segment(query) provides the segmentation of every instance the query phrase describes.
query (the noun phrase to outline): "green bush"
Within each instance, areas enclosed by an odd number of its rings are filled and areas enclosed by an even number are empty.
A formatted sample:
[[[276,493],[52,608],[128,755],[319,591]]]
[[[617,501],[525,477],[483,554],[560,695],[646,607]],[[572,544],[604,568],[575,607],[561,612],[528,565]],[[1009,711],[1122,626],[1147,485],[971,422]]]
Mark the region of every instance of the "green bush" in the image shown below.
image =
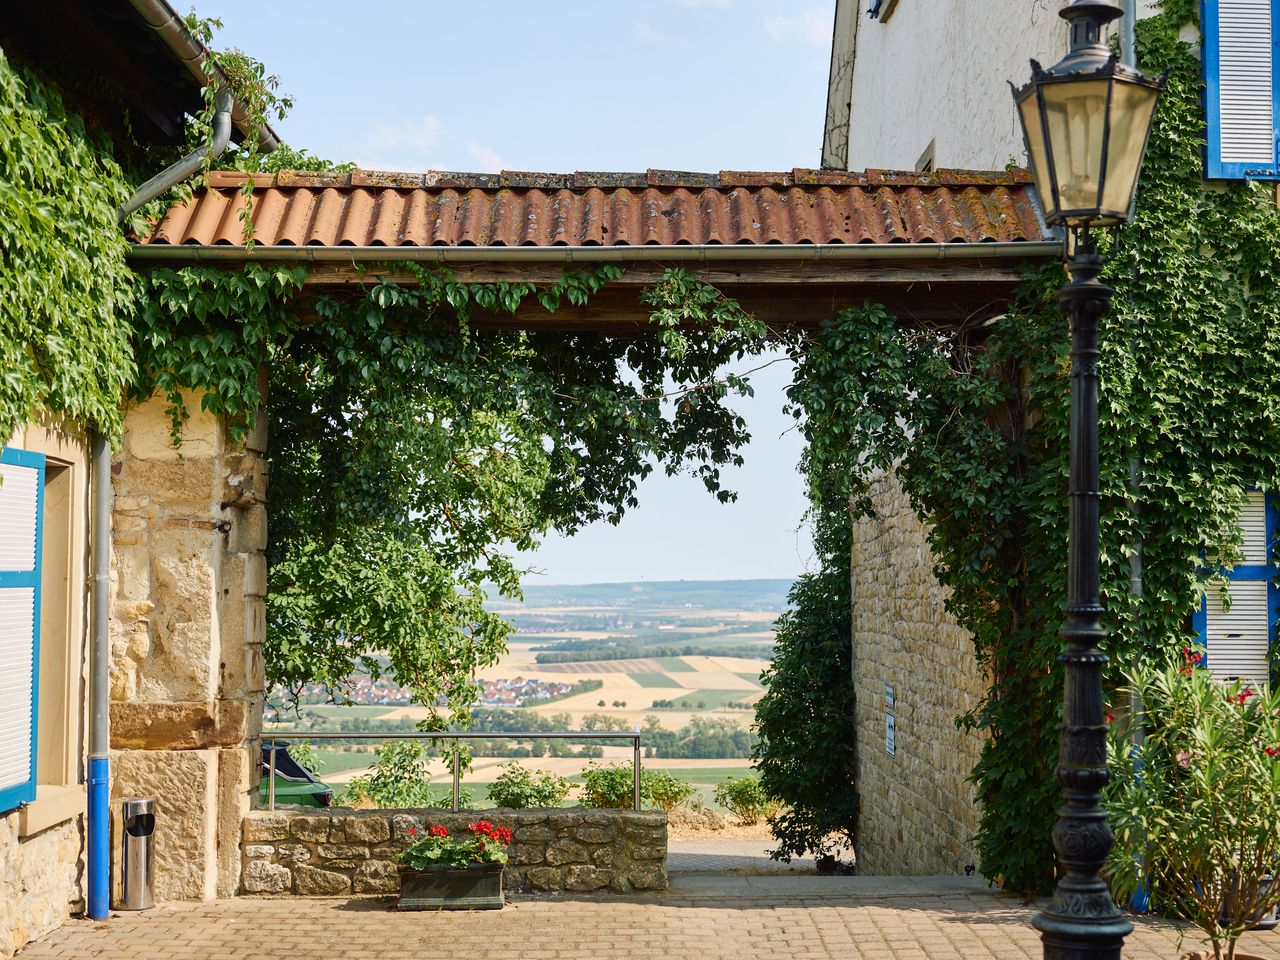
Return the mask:
[[[415,741],[389,741],[376,748],[374,763],[370,774],[353,778],[348,785],[347,801],[351,803],[370,802],[381,808],[442,808],[452,804],[452,788],[433,793],[430,788],[430,777],[427,769],[429,754],[425,746]],[[463,789],[460,793],[460,807],[470,806],[472,801],[471,791]]]
[[[770,819],[775,816],[781,807],[781,802],[769,796],[766,792],[758,777],[749,775],[741,777],[728,779],[714,789],[714,798],[716,803],[738,816],[741,822],[746,825],[757,824],[761,818]]]
[[[767,691],[755,706],[755,726],[760,738],[752,753],[766,793],[782,799],[787,807],[769,825],[778,846],[773,855],[782,860],[806,856],[842,856],[853,850],[857,827],[858,795],[855,786],[856,743],[849,732],[854,729],[854,702],[849,635],[851,531],[846,496],[842,490],[834,494],[815,525],[814,548],[823,559],[821,571],[798,578],[789,596],[790,609],[778,620],[773,661],[761,679]]]
[[[697,791],[693,785],[666,772],[644,771],[642,777],[642,793],[645,787],[654,805],[665,812],[687,805]]]
[[[589,807],[615,809],[627,809],[633,807],[633,771],[631,766],[618,764],[600,765],[592,763],[583,772],[584,784],[581,797],[581,805]],[[641,800],[651,799],[646,779],[642,776],[641,787]]]
[[[570,786],[568,780],[545,771],[532,771],[515,762],[502,764],[502,772],[489,788],[489,797],[494,806],[516,808],[547,807],[559,807],[568,795]]]
[[[1275,815],[1280,788],[1280,693],[1219,682],[1200,666],[1199,649],[1187,648],[1187,663],[1156,669],[1144,666],[1127,674],[1129,693],[1142,704],[1143,713],[1113,723],[1109,746],[1110,783],[1105,800],[1117,837],[1106,869],[1115,897],[1123,903],[1146,883],[1154,905],[1176,913],[1201,929],[1217,957],[1231,957],[1238,937],[1280,902],[1280,886],[1270,879],[1280,858],[1280,819]],[[1142,723],[1144,736],[1136,747],[1132,735],[1136,721]]]

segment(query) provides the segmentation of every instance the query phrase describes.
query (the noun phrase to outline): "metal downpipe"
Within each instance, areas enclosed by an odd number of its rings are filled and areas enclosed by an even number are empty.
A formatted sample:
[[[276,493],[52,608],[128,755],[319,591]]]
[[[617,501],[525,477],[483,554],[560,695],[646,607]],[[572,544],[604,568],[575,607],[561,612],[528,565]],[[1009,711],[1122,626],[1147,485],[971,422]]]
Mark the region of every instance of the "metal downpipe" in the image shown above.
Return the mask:
[[[92,557],[93,569],[91,607],[90,696],[86,860],[87,884],[87,914],[94,920],[107,919],[110,903],[109,808],[109,698],[108,683],[109,661],[110,519],[111,504],[110,447],[104,434],[94,433],[91,469],[92,511]]]
[[[149,201],[163,194],[177,184],[199,172],[206,161],[218,157],[230,143],[234,99],[229,89],[224,86],[216,94],[216,110],[210,142],[200,147],[143,183],[122,206],[118,213],[118,219],[122,221]]]

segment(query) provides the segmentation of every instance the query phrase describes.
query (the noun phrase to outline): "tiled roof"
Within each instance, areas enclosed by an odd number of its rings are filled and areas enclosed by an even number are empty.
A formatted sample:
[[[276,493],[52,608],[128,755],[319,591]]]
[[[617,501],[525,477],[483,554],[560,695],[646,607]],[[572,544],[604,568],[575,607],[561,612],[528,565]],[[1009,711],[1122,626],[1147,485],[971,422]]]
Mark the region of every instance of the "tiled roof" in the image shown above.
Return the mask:
[[[454,173],[400,174],[360,171],[338,174],[284,172],[277,175],[214,173],[192,199],[169,210],[144,244],[232,245],[242,242],[242,185],[252,177],[254,240],[259,245],[382,246],[531,246],[584,245],[950,243],[1038,241],[1046,239],[1025,171],[985,172],[944,170],[927,174],[870,170],[863,173],[799,169],[782,173],[727,172],[704,174],[652,170],[642,173]]]

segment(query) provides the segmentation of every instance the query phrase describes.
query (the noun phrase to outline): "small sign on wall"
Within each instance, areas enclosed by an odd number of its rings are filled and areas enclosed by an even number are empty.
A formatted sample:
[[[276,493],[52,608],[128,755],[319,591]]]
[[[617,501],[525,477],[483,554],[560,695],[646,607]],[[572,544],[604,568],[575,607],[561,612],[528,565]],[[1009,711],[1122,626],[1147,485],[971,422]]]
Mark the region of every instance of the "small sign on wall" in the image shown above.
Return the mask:
[[[885,684],[885,715],[886,721],[885,748],[888,755],[895,756],[895,718],[894,713],[896,701],[894,687],[890,684]]]

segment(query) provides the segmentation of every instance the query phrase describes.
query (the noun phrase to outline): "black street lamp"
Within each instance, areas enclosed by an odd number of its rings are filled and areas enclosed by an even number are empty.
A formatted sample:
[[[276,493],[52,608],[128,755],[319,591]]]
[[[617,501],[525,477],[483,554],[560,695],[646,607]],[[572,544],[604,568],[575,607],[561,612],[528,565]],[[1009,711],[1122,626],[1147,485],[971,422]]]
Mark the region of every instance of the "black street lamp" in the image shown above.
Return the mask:
[[[1130,219],[1134,193],[1161,84],[1118,62],[1105,41],[1106,25],[1123,15],[1116,5],[1098,0],[1076,0],[1059,13],[1071,25],[1068,56],[1047,71],[1032,60],[1033,80],[1014,94],[1038,193],[1049,225],[1066,227],[1071,237],[1067,267],[1071,280],[1059,293],[1060,308],[1069,320],[1071,335],[1070,507],[1068,599],[1060,635],[1065,639],[1063,716],[1057,772],[1066,799],[1052,834],[1060,875],[1052,900],[1032,923],[1041,932],[1045,960],[1117,960],[1132,925],[1118,908],[1099,872],[1115,839],[1100,798],[1108,778],[1102,673],[1108,658],[1099,649],[1106,637],[1099,594],[1098,323],[1109,309],[1113,291],[1096,280],[1105,265],[1090,235],[1094,227],[1118,227]]]

